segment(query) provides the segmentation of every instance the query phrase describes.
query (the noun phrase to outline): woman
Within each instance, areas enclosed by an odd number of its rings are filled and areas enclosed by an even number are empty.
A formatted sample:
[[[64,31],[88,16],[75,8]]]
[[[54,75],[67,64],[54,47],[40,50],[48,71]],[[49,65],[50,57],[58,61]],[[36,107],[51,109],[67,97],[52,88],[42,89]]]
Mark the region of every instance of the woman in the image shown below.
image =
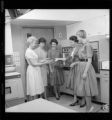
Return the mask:
[[[27,77],[26,75],[27,81],[27,95],[30,95],[31,97],[31,99],[35,99],[37,94],[38,95],[39,95],[43,93],[44,91],[44,87],[41,75],[41,71],[40,66],[43,64],[39,62],[38,61],[38,57],[34,51],[37,46],[37,39],[33,36],[29,37],[27,40],[27,44],[28,42],[29,46],[26,51],[25,56],[26,59],[28,63],[27,72]]]
[[[82,104],[83,106],[86,105],[86,110],[87,112],[91,112],[94,108],[92,105],[91,101],[91,97],[93,96],[97,96],[98,94],[98,89],[97,84],[95,71],[91,63],[93,54],[92,48],[88,41],[87,42],[86,36],[86,32],[83,30],[79,30],[76,34],[77,37],[79,41],[80,45],[80,47],[77,54],[79,57],[80,61],[78,62],[72,63],[71,67],[73,67],[75,64],[77,68],[77,73],[75,77],[76,81],[76,93],[77,95],[82,97],[83,98],[82,100]]]
[[[64,81],[64,78],[62,66],[62,61],[58,61],[56,62],[55,62],[51,64],[49,64],[50,70],[50,82],[51,86],[53,86],[56,99],[59,100],[60,98],[60,86],[63,85]],[[57,58],[61,58],[62,56],[61,52],[58,50],[57,49],[58,41],[55,39],[51,39],[50,45],[51,43],[51,48],[48,52],[48,58],[54,59]]]
[[[44,48],[45,48],[46,43],[46,39],[42,37],[40,39],[39,37],[38,43],[39,45],[37,49],[35,49],[35,51],[38,56],[39,61],[46,61],[47,55],[47,53]],[[44,85],[44,90],[45,88],[44,94],[44,98],[47,99],[47,95],[46,90],[47,92],[47,75],[48,69],[46,64],[45,64],[41,66],[42,78]]]
[[[67,58],[66,62],[69,63],[70,67],[71,67],[70,72],[68,78],[68,80],[66,86],[68,89],[72,89],[74,92],[74,99],[73,103],[70,104],[70,106],[74,106],[80,104],[79,101],[78,96],[77,96],[75,91],[76,91],[75,83],[76,81],[75,76],[77,73],[76,74],[77,70],[77,66],[76,68],[74,64],[74,67],[72,67],[72,63],[77,62],[75,61],[79,61],[79,57],[77,56],[76,52],[78,52],[79,48],[78,40],[76,36],[70,36],[72,37],[68,38],[74,42],[73,48],[71,52],[69,57]]]

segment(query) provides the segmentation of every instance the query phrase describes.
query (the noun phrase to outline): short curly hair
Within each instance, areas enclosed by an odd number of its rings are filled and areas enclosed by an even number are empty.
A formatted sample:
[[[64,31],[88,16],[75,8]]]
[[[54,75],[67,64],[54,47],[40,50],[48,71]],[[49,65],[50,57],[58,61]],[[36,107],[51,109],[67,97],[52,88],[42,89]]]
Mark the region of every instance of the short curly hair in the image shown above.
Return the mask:
[[[37,38],[33,36],[29,37],[28,36],[27,43],[30,45],[33,41],[37,41]]]
[[[55,39],[51,39],[50,44],[52,44],[52,42],[56,43],[58,46],[58,41]]]
[[[78,40],[76,36],[73,36],[69,37],[70,40],[78,43]]]
[[[38,39],[38,44],[43,43],[47,44],[46,43],[46,39],[43,37],[42,37]]]

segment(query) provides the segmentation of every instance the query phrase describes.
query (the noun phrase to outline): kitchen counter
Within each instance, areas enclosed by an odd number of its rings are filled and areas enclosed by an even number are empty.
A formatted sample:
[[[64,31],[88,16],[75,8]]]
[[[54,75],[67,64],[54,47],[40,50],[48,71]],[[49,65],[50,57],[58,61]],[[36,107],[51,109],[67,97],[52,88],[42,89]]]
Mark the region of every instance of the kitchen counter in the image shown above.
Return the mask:
[[[5,75],[5,80],[16,78],[20,78],[21,76],[21,74],[17,72],[6,72]]]

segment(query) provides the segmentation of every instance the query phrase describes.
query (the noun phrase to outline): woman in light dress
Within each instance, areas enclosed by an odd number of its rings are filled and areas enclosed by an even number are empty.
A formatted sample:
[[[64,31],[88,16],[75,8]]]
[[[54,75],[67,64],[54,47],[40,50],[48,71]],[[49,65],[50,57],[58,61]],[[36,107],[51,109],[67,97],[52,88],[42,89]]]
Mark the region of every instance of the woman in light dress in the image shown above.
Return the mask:
[[[54,59],[54,63],[49,64],[50,72],[50,82],[51,86],[53,86],[56,99],[59,100],[60,98],[60,86],[64,84],[64,78],[62,66],[63,66],[63,62],[61,61],[55,61],[55,58],[61,58],[62,56],[61,50],[60,52],[57,48],[58,42],[56,39],[52,39],[50,43],[51,44],[51,48],[48,52],[48,58],[53,59]]]
[[[40,37],[42,38],[39,38],[38,43],[39,45],[37,49],[35,49],[35,51],[38,56],[38,60],[41,61],[46,61],[47,59],[46,60],[47,56],[47,51],[45,51],[46,39],[44,37]],[[48,68],[47,64],[43,64],[41,67],[42,78],[44,86],[45,91],[44,92],[44,98],[47,99],[47,84],[48,86],[47,79]]]
[[[91,63],[92,61],[93,52],[92,49],[91,45],[89,43],[86,38],[86,34],[85,30],[79,30],[76,34],[77,37],[80,45],[79,51],[75,53],[78,55],[79,59],[80,60],[71,64],[71,67],[76,67],[75,70],[76,68],[76,73],[75,78],[74,78],[76,82],[75,83],[75,89],[74,89],[77,96],[81,96],[82,97],[81,106],[83,106],[83,108],[86,104],[86,110],[87,112],[91,112],[94,108],[91,101],[91,97],[93,96],[97,96],[98,94],[98,88],[97,84],[96,75],[95,71]],[[77,98],[74,94],[74,99],[75,101],[73,102],[77,101]]]
[[[27,78],[27,95],[30,95],[31,96],[31,100],[36,98],[37,95],[41,95],[44,91],[44,87],[41,73],[41,65],[45,64],[47,63],[43,63],[39,62],[38,57],[38,56],[34,51],[37,46],[37,39],[33,36],[32,36],[28,38],[27,41],[29,45],[29,46],[26,51],[25,56],[26,59],[28,63],[26,78]]]

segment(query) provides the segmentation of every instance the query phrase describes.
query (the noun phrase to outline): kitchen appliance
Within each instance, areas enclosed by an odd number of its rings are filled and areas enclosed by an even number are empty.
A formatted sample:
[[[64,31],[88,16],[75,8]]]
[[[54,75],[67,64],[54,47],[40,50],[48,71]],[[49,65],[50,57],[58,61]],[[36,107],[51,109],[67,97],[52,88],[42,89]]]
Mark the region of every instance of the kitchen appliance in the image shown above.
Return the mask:
[[[8,101],[6,100],[11,100],[24,97],[23,88],[22,84],[21,75],[20,73],[16,72],[16,65],[14,63],[13,59],[13,55],[5,55],[5,100]]]
[[[13,65],[13,55],[5,55],[5,66],[8,66]]]
[[[5,73],[5,100],[10,100],[24,97],[23,91],[22,80],[21,82],[21,77],[20,73],[16,72],[7,72],[9,73]]]
[[[91,44],[93,51],[92,64],[94,69],[96,73],[100,73],[100,67],[99,54],[99,41],[90,41],[92,42],[88,42]]]
[[[104,70],[109,70],[109,61],[102,61],[101,64],[101,69]]]
[[[16,67],[13,60],[13,55],[5,55],[5,71],[6,73],[11,72],[16,72]]]
[[[68,58],[69,57],[71,50],[72,52],[73,47],[69,46],[65,47],[62,47],[63,58]],[[70,69],[69,62],[70,61],[63,61],[64,67],[65,70],[67,67],[67,70]]]

